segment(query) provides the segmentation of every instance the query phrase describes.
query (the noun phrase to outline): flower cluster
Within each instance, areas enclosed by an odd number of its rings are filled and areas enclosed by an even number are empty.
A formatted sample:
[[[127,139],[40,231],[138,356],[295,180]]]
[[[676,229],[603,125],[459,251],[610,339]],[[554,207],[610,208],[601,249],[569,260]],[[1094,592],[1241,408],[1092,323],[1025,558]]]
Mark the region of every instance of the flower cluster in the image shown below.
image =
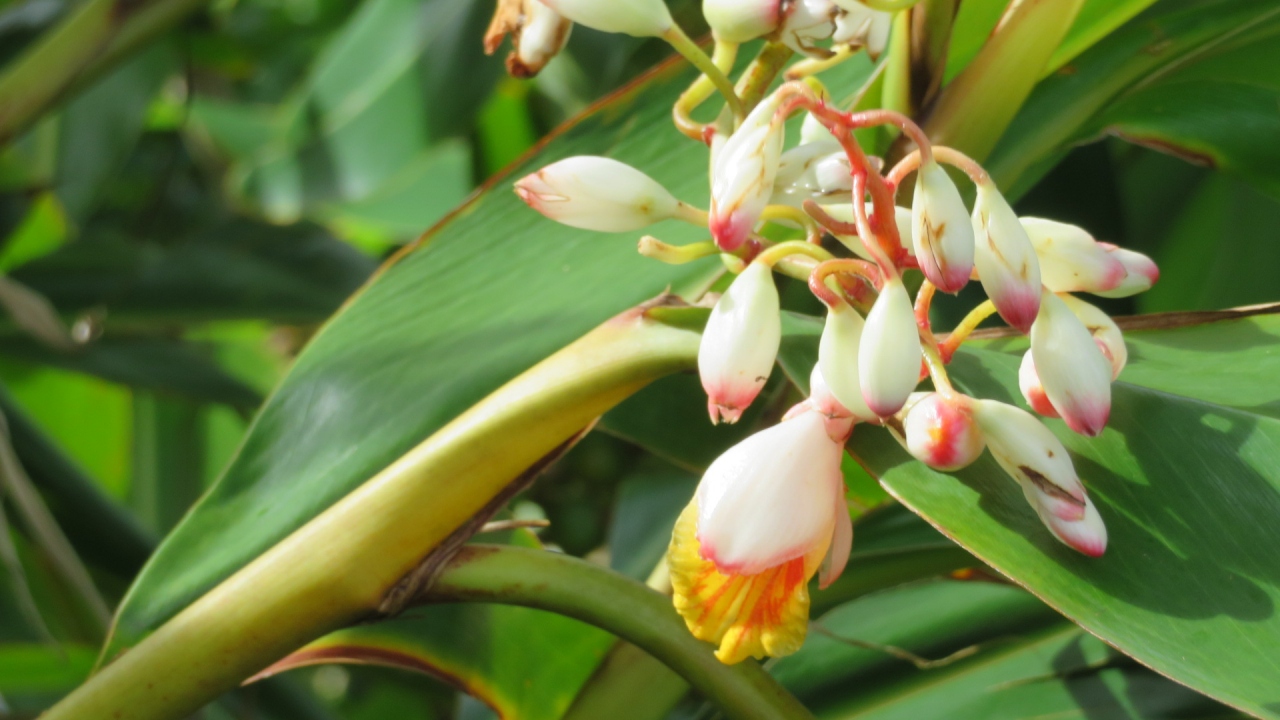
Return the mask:
[[[1110,413],[1112,384],[1128,358],[1119,326],[1076,292],[1114,298],[1146,291],[1158,278],[1156,266],[1143,255],[1103,243],[1071,224],[1018,216],[981,165],[954,149],[934,145],[909,118],[886,110],[847,112],[831,105],[820,82],[803,68],[819,71],[853,47],[882,48],[890,14],[855,0],[705,0],[704,11],[717,39],[715,58],[691,57],[704,74],[676,104],[677,126],[710,147],[710,209],[687,205],[638,169],[601,157],[572,157],[516,182],[520,198],[552,220],[595,231],[633,232],[670,218],[706,227],[711,240],[677,248],[647,236],[640,240],[641,253],[673,264],[718,254],[735,277],[713,306],[702,338],[698,366],[712,422],[737,422],[760,393],[775,364],[781,337],[781,310],[774,272],[803,280],[828,309],[807,399],[790,410],[781,423],[744,440],[711,464],[675,529],[668,559],[676,606],[695,636],[717,644],[722,662],[794,652],[805,639],[811,577],[824,586],[840,575],[850,554],[852,531],[840,469],[846,441],[858,423],[884,426],[916,459],[941,472],[963,469],[987,451],[1018,484],[1050,533],[1067,546],[1095,558],[1106,550],[1107,531],[1063,444],[1032,413],[995,400],[967,396],[952,385],[946,365],[975,328],[994,313],[1031,340],[1018,378],[1027,403],[1037,414],[1060,418],[1076,433],[1094,437],[1104,430]],[[661,0],[542,0],[565,19],[604,30],[665,37],[689,56]],[[759,36],[814,57],[787,72],[792,79],[765,94],[781,64],[766,49],[735,87],[723,74],[739,43]],[[988,297],[945,337],[934,334],[929,312],[936,292],[957,293],[976,279]],[[916,147],[890,168],[863,153],[853,131],[890,124]],[[717,88],[725,88],[726,110],[715,123],[700,125],[689,114]],[[805,238],[774,242],[760,235],[765,223],[802,230]],[[971,180],[977,194],[970,210],[945,165]],[[803,113],[799,143],[788,149],[786,121]],[[910,210],[896,205],[900,187],[914,177]]]

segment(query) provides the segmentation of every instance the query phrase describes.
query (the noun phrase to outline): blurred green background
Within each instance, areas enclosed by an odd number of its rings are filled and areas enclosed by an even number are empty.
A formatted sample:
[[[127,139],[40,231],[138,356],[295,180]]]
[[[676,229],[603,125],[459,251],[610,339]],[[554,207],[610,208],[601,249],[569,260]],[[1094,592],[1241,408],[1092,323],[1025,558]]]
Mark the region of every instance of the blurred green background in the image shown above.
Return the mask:
[[[0,395],[15,453],[52,514],[11,488],[5,497],[0,532],[0,695],[14,716],[30,716],[82,680],[106,631],[104,609],[113,607],[159,537],[174,525],[231,458],[255,410],[317,327],[395,251],[410,242],[561,122],[669,54],[665,45],[576,28],[567,51],[533,81],[507,78],[499,55],[486,58],[479,43],[493,9],[492,0],[218,0],[86,87],[0,152]],[[1280,203],[1247,184],[1146,149],[1107,139],[1075,150],[1019,203],[1021,212],[1076,222],[1103,238],[1153,255],[1165,274],[1152,293],[1108,306],[1117,313],[1226,308],[1275,299]],[[647,520],[660,527],[687,498],[694,479],[609,436],[593,433],[516,505],[517,515],[551,519],[542,539],[576,555],[602,554],[631,575],[643,577],[663,550]],[[446,685],[392,670],[329,667],[295,674],[289,681],[247,690],[208,710],[205,717],[485,718],[489,710]],[[77,5],[73,0],[0,0],[0,63],[6,63]],[[672,7],[690,33],[704,31],[695,2],[681,0]],[[611,522],[620,503],[628,503],[631,525]],[[94,582],[77,584],[73,568],[82,560]],[[60,525],[72,546],[60,545],[49,523]]]

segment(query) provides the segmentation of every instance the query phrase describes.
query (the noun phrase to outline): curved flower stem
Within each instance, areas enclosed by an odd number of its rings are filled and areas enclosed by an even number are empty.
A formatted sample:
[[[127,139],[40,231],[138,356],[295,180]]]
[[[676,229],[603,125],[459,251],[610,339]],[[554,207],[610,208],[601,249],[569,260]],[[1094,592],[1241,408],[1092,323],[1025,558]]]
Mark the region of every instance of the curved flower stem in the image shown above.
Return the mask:
[[[704,228],[708,227],[709,221],[709,213],[705,210],[681,201],[677,207],[677,213],[674,218],[690,224]]]
[[[311,640],[377,613],[434,551],[513,484],[606,411],[656,378],[695,367],[700,334],[650,319],[662,299],[621,314],[499,388],[355,490],[197,600],[109,664],[45,714],[45,720],[168,720],[189,715],[213,698]]]
[[[961,322],[942,342],[940,348],[944,359],[948,363],[960,346],[982,322],[996,313],[996,308],[990,299],[972,309]]]
[[[800,225],[806,231],[806,241],[812,244],[821,245],[823,231],[815,219],[798,208],[784,205],[771,205],[766,207],[761,217],[765,220],[788,220]]]
[[[965,173],[975,185],[990,183],[990,176],[987,172],[979,163],[963,153],[953,148],[942,146],[935,146],[932,151],[938,161],[956,167]],[[916,150],[906,156],[894,166],[887,177],[888,182],[896,186],[900,186],[903,180],[911,173],[917,170],[924,160],[920,151]]]
[[[680,246],[671,245],[651,236],[645,235],[638,242],[638,251],[642,256],[673,265],[681,265],[720,253],[719,248],[711,240]]]
[[[745,116],[743,105],[736,92],[733,84],[725,73],[678,25],[673,25],[662,37],[666,41],[709,79],[724,97],[727,104],[734,116],[740,120]]]
[[[785,257],[792,255],[803,255],[814,259],[820,262],[825,262],[835,259],[833,255],[824,249],[809,242],[796,240],[779,243],[763,251],[755,258],[755,262],[761,262],[767,266],[772,267]]]
[[[945,367],[946,362],[935,335],[932,330],[929,315],[932,301],[936,293],[936,286],[926,278],[917,295],[915,307],[915,314],[926,366],[937,390],[945,395],[953,395],[955,391]]]
[[[716,88],[715,83],[705,74],[701,74],[681,96],[673,107],[673,119],[678,129],[687,136],[700,142],[705,141],[708,125],[692,119],[692,112],[709,98]],[[736,59],[739,47],[737,43],[729,43],[716,40],[711,62],[726,75],[731,71]]]
[[[727,667],[714,658],[711,646],[692,637],[673,608],[669,598],[633,580],[578,559],[551,552],[514,547],[467,545],[447,566],[432,589],[420,599],[425,602],[489,602],[516,605],[555,612],[600,627],[640,647],[688,680],[692,686],[734,720],[787,720],[811,718],[811,714],[758,664],[750,661]]]
[[[827,279],[836,276],[846,294],[845,300],[852,306],[861,310],[870,308],[870,299],[867,293],[868,289],[879,289],[883,282],[881,274],[875,264],[864,260],[840,258],[820,263],[809,276],[808,282],[811,292],[828,306],[832,307],[843,299],[829,287]]]
[[[794,52],[784,44],[777,42],[768,42],[748,69],[740,79],[738,85],[738,94],[743,103],[744,111],[749,112],[762,100],[774,80]]]
[[[858,50],[846,44],[836,47],[830,58],[807,58],[794,64],[785,72],[784,77],[788,80],[798,80],[807,79],[813,76],[831,69],[843,63],[856,55]]]

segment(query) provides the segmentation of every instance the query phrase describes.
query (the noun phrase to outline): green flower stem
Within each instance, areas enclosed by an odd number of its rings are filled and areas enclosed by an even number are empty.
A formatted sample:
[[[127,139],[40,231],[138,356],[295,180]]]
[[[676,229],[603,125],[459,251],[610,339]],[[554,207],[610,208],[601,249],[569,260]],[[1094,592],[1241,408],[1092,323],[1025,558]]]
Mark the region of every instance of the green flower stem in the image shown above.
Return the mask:
[[[524,548],[474,545],[464,548],[442,574],[427,598],[433,601],[476,601],[518,605],[556,612],[604,628],[650,653],[689,681],[691,685],[732,720],[793,720],[810,717],[809,712],[758,664],[750,661],[727,667],[715,659],[711,646],[692,637],[667,597],[631,579],[568,556]]]
[[[735,91],[733,83],[708,55],[676,24],[661,37],[711,81],[724,98],[733,115],[740,120],[744,117],[743,105]]]
[[[47,110],[112,67],[118,62],[204,4],[207,0],[88,0],[9,65],[0,79],[0,147],[25,131]]]
[[[613,406],[658,377],[695,366],[700,334],[652,321],[641,307],[616,317],[503,386],[320,515],[202,597],[90,679],[46,714],[46,720],[167,720],[183,717],[305,643],[371,615],[391,590],[449,536],[482,509],[515,479]]]
[[[942,92],[924,127],[935,143],[954,147],[981,161],[988,156],[1029,95],[1082,7],[1084,0],[1036,0],[1020,3],[1008,11],[995,32],[972,63]]]

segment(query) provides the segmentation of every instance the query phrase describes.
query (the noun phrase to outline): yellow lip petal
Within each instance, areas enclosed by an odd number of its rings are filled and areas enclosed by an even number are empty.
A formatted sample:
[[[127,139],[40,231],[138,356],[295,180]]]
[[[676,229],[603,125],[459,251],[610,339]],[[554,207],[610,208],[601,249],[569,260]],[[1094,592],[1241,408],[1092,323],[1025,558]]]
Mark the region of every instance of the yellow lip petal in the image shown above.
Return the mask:
[[[803,556],[780,564],[753,575],[734,575],[720,572],[713,563],[702,557],[696,535],[697,513],[695,502],[686,507],[676,524],[668,557],[675,606],[693,635],[702,640],[718,644],[717,658],[727,664],[734,664],[749,657],[782,656],[793,653],[802,646],[806,634],[810,599],[807,585],[826,552],[826,543]]]

